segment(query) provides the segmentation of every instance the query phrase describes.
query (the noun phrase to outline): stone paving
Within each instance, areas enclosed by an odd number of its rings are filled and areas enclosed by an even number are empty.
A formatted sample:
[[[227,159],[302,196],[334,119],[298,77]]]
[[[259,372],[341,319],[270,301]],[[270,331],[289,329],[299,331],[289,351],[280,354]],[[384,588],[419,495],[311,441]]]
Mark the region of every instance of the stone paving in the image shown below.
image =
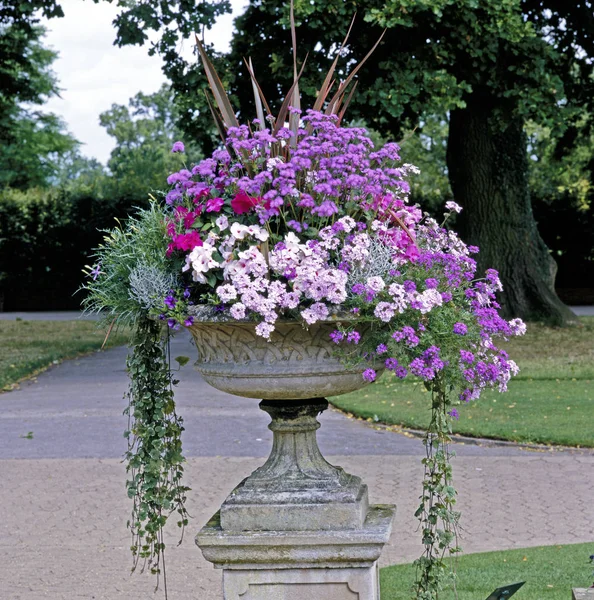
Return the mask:
[[[0,396],[0,505],[4,512],[0,525],[0,600],[77,599],[133,600],[155,597],[152,576],[129,573],[131,562],[126,524],[130,506],[124,490],[125,470],[120,458],[125,448],[124,431],[125,349],[118,349],[57,365],[20,389]],[[511,446],[457,444],[454,467],[464,531],[461,543],[466,553],[549,544],[562,544],[594,541],[593,485],[594,453],[587,451],[527,451]],[[193,517],[181,547],[175,546],[174,530],[167,553],[168,586],[172,600],[220,600],[220,573],[205,561],[192,541],[196,531],[216,510],[232,487],[262,463],[269,450],[271,435],[266,426],[269,418],[253,402],[211,390],[189,366],[180,371],[181,382],[176,395],[186,426],[187,482],[191,488],[189,508]],[[393,536],[382,557],[382,565],[413,560],[419,553],[420,543],[413,514],[419,494],[422,447],[419,439],[371,427],[332,410],[321,416],[320,447],[329,460],[366,479],[373,503],[397,503],[398,509]],[[175,338],[173,355],[195,355],[186,337]]]

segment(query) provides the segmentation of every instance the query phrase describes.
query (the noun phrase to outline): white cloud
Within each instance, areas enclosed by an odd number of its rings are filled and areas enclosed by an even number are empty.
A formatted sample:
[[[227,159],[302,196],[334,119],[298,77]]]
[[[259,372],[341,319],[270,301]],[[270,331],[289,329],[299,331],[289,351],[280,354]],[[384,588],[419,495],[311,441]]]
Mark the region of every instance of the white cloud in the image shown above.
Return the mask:
[[[89,1],[73,0],[62,0],[61,4],[65,14],[65,18],[49,20],[46,24],[48,32],[45,42],[60,54],[53,67],[62,90],[59,98],[51,98],[44,108],[61,116],[74,136],[83,143],[82,152],[105,163],[114,145],[112,140],[99,125],[99,114],[110,108],[112,104],[127,104],[129,98],[139,92],[154,93],[166,80],[161,71],[161,61],[158,56],[148,57],[147,47],[128,46],[121,48],[114,47],[115,31],[112,23],[118,12],[118,7],[106,2],[95,4]],[[227,49],[233,28],[232,20],[245,8],[245,0],[232,0],[233,14],[221,17],[213,29],[206,32],[206,41],[212,41],[219,50]],[[191,44],[187,42],[180,50],[188,59],[191,54]]]

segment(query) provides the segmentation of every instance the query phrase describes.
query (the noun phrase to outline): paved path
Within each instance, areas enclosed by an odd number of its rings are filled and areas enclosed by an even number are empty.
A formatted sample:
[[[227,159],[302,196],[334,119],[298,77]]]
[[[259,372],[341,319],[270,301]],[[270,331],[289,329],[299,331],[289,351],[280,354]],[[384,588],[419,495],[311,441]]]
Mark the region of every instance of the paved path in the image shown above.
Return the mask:
[[[14,391],[0,396],[0,505],[4,511],[0,524],[0,596],[1,600],[76,599],[132,600],[154,598],[152,577],[144,575],[129,576],[129,539],[125,525],[130,507],[124,491],[125,471],[120,459],[125,448],[123,411],[126,376],[124,369],[124,348],[61,364]],[[455,472],[465,532],[462,544],[466,553],[553,543],[562,544],[594,540],[592,478],[594,455],[590,452],[530,452],[511,447],[486,447],[472,444],[456,446]],[[262,463],[269,450],[271,435],[267,428],[268,416],[257,408],[257,401],[233,397],[210,389],[189,366],[180,372],[181,381],[176,396],[186,424],[187,483],[192,487],[189,506],[193,519],[183,544],[176,548],[172,537],[167,562],[171,600],[220,600],[220,573],[204,560],[193,542],[193,534],[216,510],[232,487]],[[410,561],[418,555],[420,546],[413,513],[419,496],[421,445],[417,439],[371,427],[330,410],[321,416],[320,447],[330,460],[363,477],[369,485],[371,502],[399,504],[393,537],[382,558],[382,564]],[[186,336],[175,338],[173,355],[195,355]],[[32,440],[23,436],[32,431]]]

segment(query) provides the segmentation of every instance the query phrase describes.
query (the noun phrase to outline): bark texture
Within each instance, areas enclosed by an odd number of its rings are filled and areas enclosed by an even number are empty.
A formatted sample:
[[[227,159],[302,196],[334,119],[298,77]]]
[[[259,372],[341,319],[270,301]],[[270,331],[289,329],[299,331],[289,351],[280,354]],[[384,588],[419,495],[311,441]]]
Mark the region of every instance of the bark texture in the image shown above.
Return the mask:
[[[450,180],[455,199],[464,209],[460,216],[460,231],[466,242],[480,247],[479,262],[479,274],[487,268],[496,268],[499,272],[504,288],[498,299],[507,318],[518,317],[527,320],[544,321],[553,325],[564,326],[576,320],[571,310],[560,301],[553,289],[557,267],[538,231],[532,211],[527,176],[528,166],[526,142],[522,119],[518,117],[505,119],[490,98],[475,93],[468,99],[466,108],[452,111],[450,119],[447,159]]]

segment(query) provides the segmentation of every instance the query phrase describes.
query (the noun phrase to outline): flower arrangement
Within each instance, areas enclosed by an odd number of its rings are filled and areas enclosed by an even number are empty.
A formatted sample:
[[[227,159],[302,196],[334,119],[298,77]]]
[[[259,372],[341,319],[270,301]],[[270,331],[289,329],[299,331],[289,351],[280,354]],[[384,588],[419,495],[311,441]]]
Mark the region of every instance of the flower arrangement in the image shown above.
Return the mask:
[[[309,110],[304,116],[300,115],[300,127],[295,137],[289,128],[251,130],[247,125],[229,129],[225,147],[190,169],[184,168],[167,179],[172,186],[163,205],[168,257],[179,267],[180,286],[152,299],[150,313],[174,329],[194,323],[194,305],[207,305],[235,320],[254,320],[256,334],[268,339],[278,318],[301,319],[305,326],[332,318],[339,323],[331,338],[345,357],[370,362],[362,377],[371,382],[378,376],[372,365],[380,364],[401,379],[411,375],[429,383],[443,377],[462,401],[476,400],[484,388],[497,387],[503,392],[518,366],[493,341],[495,337],[523,334],[525,327],[521,320],[506,321],[497,314],[496,292],[502,289],[497,273],[489,269],[483,279],[476,276],[475,247],[467,247],[457,235],[409,204],[407,177],[418,171],[410,164],[399,165],[399,147],[392,142],[376,150],[363,128],[342,127],[337,116]],[[357,324],[370,321],[376,325],[361,337]],[[448,201],[446,219],[461,207]],[[336,319],[338,313],[351,319]]]
[[[468,246],[445,224],[461,207],[448,201],[442,224],[409,203],[409,178],[419,171],[414,166],[400,162],[399,147],[393,142],[376,149],[365,129],[342,124],[348,98],[345,92],[354,72],[329,100],[331,73],[325,80],[314,108],[302,112],[298,105],[298,74],[277,118],[272,117],[251,70],[258,116],[248,125],[238,123],[213,68],[198,41],[199,48],[219,111],[212,107],[224,141],[219,149],[196,165],[186,165],[168,178],[169,191],[127,226],[109,235],[89,273],[87,308],[107,311],[115,318],[126,318],[146,334],[134,348],[156,341],[159,321],[166,331],[189,327],[205,314],[217,313],[231,320],[252,321],[257,335],[269,339],[279,319],[300,320],[305,328],[321,320],[337,323],[330,337],[342,361],[363,365],[362,376],[370,384],[386,369],[400,379],[415,378],[432,392],[432,420],[425,439],[426,453],[423,492],[417,516],[421,519],[425,554],[419,561],[418,599],[436,596],[445,552],[452,551],[458,517],[447,448],[451,419],[458,417],[457,405],[477,399],[485,388],[504,390],[519,367],[496,344],[496,339],[524,334],[525,326],[519,319],[508,321],[499,316],[496,294],[502,290],[496,270],[476,273],[476,247]],[[180,527],[186,524],[179,434],[183,427],[172,406],[170,375],[162,376],[167,364],[164,351],[147,363],[159,363],[160,385],[155,392],[157,421],[153,422],[144,391],[138,387],[139,370],[132,392],[131,414],[141,421],[132,426],[129,457],[134,476],[129,485],[130,495],[138,499],[132,526],[136,539],[134,553],[151,561],[156,572],[163,545],[158,533],[169,511],[181,513]],[[167,493],[146,498],[137,478],[145,463],[137,458],[141,451],[160,462],[155,489],[164,481]],[[155,456],[144,432],[158,428],[164,418],[169,427]],[[171,150],[183,156],[184,144],[178,140]],[[131,365],[143,362],[133,356]]]

